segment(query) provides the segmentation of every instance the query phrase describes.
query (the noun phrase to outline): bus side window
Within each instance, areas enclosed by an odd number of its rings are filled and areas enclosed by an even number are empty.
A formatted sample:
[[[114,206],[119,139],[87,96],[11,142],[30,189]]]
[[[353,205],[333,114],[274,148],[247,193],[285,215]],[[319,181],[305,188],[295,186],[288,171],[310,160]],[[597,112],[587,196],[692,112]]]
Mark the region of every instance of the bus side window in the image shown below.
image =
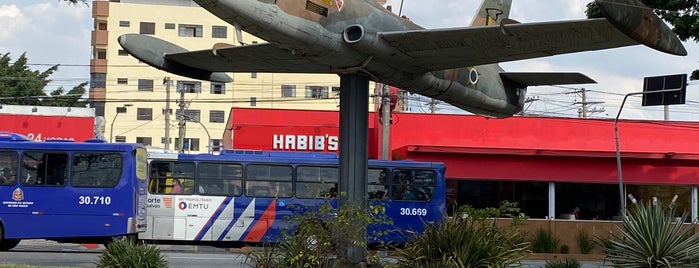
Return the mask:
[[[0,167],[3,167],[0,170],[0,185],[12,185],[16,184],[16,171],[18,167],[18,160],[17,153],[13,151],[0,151]]]
[[[426,201],[431,200],[435,189],[436,183],[436,173],[430,170],[416,170],[414,173],[414,179],[413,183],[414,187],[414,193],[416,196],[417,200]]]
[[[392,190],[393,196],[392,196],[394,200],[414,200],[417,198],[411,186],[413,180],[412,176],[412,172],[408,170],[397,170],[393,172],[393,185]]]
[[[247,166],[247,170],[246,175],[247,179],[246,184],[246,195],[257,196],[272,197],[276,198],[283,197],[290,197],[294,195],[292,186],[293,169],[291,166],[285,165],[252,164]]]
[[[72,166],[70,175],[70,179],[66,178],[67,171],[61,162],[62,156],[49,159],[49,169],[54,170],[46,173],[46,183],[54,185],[65,185],[69,180],[72,186],[79,187],[91,187],[108,188],[115,187],[120,181],[123,164],[123,159],[119,153],[78,152],[72,154]]]
[[[195,187],[194,189],[195,182],[194,180],[195,176],[195,172],[196,168],[194,162],[175,162],[174,164],[172,176],[169,181],[168,188],[168,192],[172,191],[173,182],[172,179],[177,178],[181,185],[181,194],[190,194],[194,193]]]
[[[22,154],[22,185],[63,185],[67,174],[68,160],[67,153],[56,152],[28,151]]]
[[[389,195],[388,184],[388,173],[386,170],[378,169],[369,169],[368,172],[368,188],[367,186],[368,198],[371,200],[383,200],[388,199]]]

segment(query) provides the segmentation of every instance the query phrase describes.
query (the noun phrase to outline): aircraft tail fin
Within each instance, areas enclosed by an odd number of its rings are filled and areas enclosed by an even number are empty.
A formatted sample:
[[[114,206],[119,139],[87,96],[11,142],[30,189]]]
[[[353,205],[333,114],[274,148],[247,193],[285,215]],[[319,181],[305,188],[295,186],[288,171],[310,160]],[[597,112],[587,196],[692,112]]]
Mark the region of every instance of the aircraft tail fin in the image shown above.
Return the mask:
[[[483,0],[482,4],[472,22],[470,26],[479,26],[498,25],[505,19],[509,18],[512,0]]]

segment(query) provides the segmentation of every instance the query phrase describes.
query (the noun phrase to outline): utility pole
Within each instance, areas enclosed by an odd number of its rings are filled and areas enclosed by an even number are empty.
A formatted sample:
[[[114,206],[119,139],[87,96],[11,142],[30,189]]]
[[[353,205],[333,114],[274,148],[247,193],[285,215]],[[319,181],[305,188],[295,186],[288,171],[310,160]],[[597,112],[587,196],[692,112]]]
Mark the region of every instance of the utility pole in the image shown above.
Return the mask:
[[[580,89],[572,92],[574,94],[580,94],[581,96],[581,100],[580,102],[576,102],[573,104],[578,104],[582,105],[582,109],[579,109],[578,117],[581,118],[587,118],[589,113],[605,112],[604,108],[600,109],[590,109],[589,110],[588,105],[595,104],[601,104],[605,102],[588,102],[587,99],[586,95],[586,91],[585,87]]]
[[[163,110],[165,120],[164,135],[164,145],[165,151],[169,151],[170,143],[170,116],[171,112],[170,107],[170,90],[171,82],[170,77],[165,77],[163,81],[166,87],[166,102],[164,112]]]
[[[529,104],[525,107],[523,107],[519,114],[522,116],[525,116],[526,114],[526,110],[530,107],[533,102],[541,100],[539,98],[539,96],[535,96],[533,97],[527,97],[527,98],[524,102],[525,104]]]
[[[391,113],[390,89],[389,85],[382,85],[381,108],[381,121],[382,129],[381,160],[389,160],[390,140]]]
[[[431,113],[433,114],[436,113],[437,108],[436,105],[437,105],[439,101],[433,98],[431,98],[429,104],[428,103],[430,112]]]
[[[185,106],[186,106],[185,101],[185,92],[183,88],[178,88],[180,95],[179,103],[178,118],[179,134],[178,132],[179,139],[179,143],[180,153],[184,153],[184,141],[186,133],[186,127]]]

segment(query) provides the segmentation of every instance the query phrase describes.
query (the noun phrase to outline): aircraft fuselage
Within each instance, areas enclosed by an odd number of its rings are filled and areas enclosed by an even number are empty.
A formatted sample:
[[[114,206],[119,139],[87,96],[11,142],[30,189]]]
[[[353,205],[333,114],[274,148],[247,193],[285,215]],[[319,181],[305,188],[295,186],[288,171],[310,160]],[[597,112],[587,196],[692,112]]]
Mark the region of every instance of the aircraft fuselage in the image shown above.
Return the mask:
[[[376,35],[382,32],[405,31],[422,29],[421,27],[388,11],[373,0],[323,0],[315,1],[329,4],[325,7],[305,0],[193,0],[218,17],[232,25],[238,25],[242,30],[287,50],[292,54],[326,64],[331,71],[338,74],[360,72],[367,74],[375,81],[396,86],[409,91],[442,100],[455,106],[475,113],[497,117],[507,117],[522,110],[524,97],[526,88],[500,79],[499,73],[503,71],[497,64],[474,66],[442,71],[430,72],[416,64],[410,64],[410,57]]]

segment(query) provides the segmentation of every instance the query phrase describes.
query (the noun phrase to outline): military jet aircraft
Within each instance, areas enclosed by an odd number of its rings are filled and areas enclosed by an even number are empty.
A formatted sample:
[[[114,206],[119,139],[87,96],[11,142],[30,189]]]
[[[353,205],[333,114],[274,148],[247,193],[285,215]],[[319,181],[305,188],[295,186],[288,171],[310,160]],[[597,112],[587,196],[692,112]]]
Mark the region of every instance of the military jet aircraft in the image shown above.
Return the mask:
[[[643,44],[657,50],[676,55],[687,55],[686,51],[677,37],[653,12],[637,0],[595,0],[606,18],[534,23],[521,23],[509,18],[512,0],[484,0],[470,27],[435,29],[424,29],[413,22],[388,10],[376,0],[192,0],[208,11],[235,27],[240,45],[214,44],[212,48],[190,52],[177,45],[148,35],[126,34],[119,37],[118,41],[125,50],[143,62],[162,70],[191,78],[220,82],[233,81],[225,72],[313,73],[364,73],[374,81],[395,86],[411,92],[438,99],[470,112],[491,117],[507,117],[520,112],[523,108],[527,86],[594,83],[592,79],[579,73],[552,73],[506,72],[496,63],[562,54]],[[241,30],[268,41],[262,44],[245,44],[241,36]]]

